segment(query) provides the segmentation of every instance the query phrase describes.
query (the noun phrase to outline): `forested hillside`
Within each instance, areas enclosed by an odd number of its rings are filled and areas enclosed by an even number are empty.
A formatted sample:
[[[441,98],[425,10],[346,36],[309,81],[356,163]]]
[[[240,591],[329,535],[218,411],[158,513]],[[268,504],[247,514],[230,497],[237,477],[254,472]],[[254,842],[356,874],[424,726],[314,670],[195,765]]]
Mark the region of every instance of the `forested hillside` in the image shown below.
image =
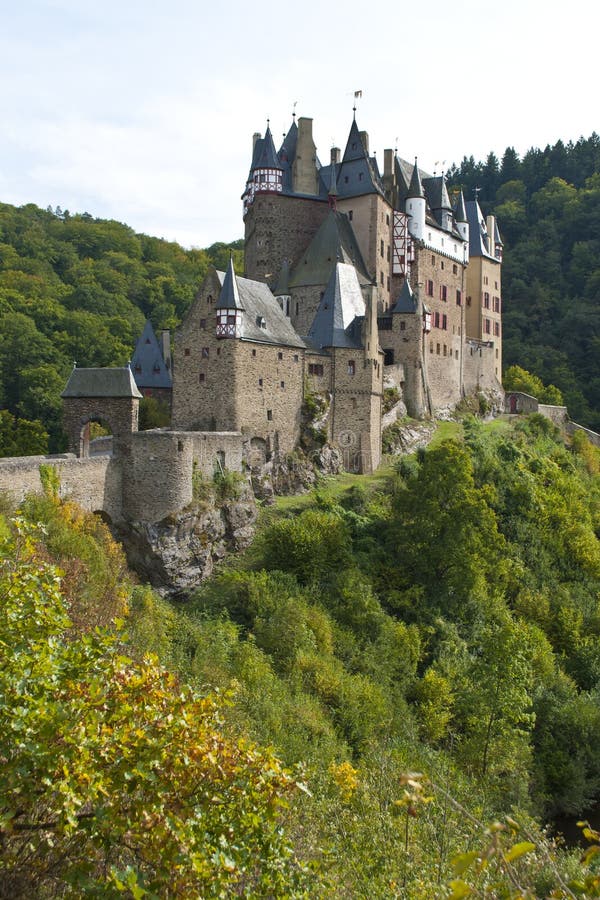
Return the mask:
[[[177,244],[137,233],[119,222],[41,209],[32,204],[19,208],[0,203],[0,421],[0,456],[63,449],[60,395],[74,362],[83,367],[125,365],[148,317],[156,329],[173,328],[180,322],[211,262],[225,269],[229,256],[229,245],[216,243],[206,250],[185,250]],[[232,244],[240,269],[242,241]]]
[[[49,495],[25,501],[16,527],[0,516],[0,748],[1,812],[0,896],[111,896],[202,896],[386,898],[564,898],[600,896],[597,857],[564,851],[549,843],[535,817],[551,817],[560,811],[584,817],[600,797],[600,452],[580,434],[566,447],[548,419],[533,418],[484,426],[472,417],[445,429],[455,435],[371,478],[349,476],[323,482],[315,492],[265,511],[258,540],[185,603],[173,607],[128,577],[122,556],[101,521]],[[106,633],[96,629],[116,616],[122,621]],[[51,561],[65,572],[60,583]]]
[[[453,166],[448,173],[450,186],[463,186],[466,198],[474,198],[476,189],[483,213],[496,213],[505,245],[503,286],[504,366],[517,364],[560,389],[573,419],[600,431],[600,136],[594,134],[589,138],[566,144],[561,141],[544,149],[530,149],[521,160],[512,147],[507,148],[501,161],[491,152],[484,163],[465,157],[459,166]]]

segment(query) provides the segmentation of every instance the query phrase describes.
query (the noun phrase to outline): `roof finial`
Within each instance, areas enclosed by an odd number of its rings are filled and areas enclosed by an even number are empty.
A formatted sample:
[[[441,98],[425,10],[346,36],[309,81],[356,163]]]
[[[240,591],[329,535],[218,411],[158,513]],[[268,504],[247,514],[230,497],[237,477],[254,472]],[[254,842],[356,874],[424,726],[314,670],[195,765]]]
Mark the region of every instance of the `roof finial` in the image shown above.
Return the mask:
[[[362,90],[356,90],[358,91],[354,91],[354,97],[353,114],[353,118],[354,122],[356,118],[356,108],[357,110],[356,102],[358,98],[362,98]]]
[[[299,101],[294,101],[293,106],[293,121],[295,124],[296,114],[296,106],[298,102]]]

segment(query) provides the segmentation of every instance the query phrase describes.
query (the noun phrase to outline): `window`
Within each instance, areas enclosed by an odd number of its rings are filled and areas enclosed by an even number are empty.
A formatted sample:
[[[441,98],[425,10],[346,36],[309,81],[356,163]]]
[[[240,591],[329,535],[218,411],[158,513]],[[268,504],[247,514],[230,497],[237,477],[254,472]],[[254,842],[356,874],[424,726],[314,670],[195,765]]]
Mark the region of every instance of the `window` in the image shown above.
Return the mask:
[[[382,270],[380,273],[380,282],[382,286],[384,283],[384,274]]]
[[[256,357],[256,349],[252,349],[252,356],[255,357]]]
[[[390,219],[389,214],[386,214],[386,224],[389,225],[390,223]]]
[[[298,362],[299,360],[299,356],[298,354],[294,354],[294,358],[293,356],[294,362]]]
[[[496,336],[500,336],[500,323],[498,322],[494,322],[494,335]]]
[[[470,307],[471,305],[471,297],[469,296],[467,296],[466,303],[467,307]]]
[[[348,213],[349,222],[353,220],[353,210],[349,210]]]
[[[283,390],[285,387],[285,381],[281,380],[283,381],[280,381],[280,386]]]
[[[434,350],[433,342],[430,342],[430,353],[433,354]]]
[[[440,355],[440,345],[438,342],[436,345],[436,355]]]
[[[348,375],[353,376],[355,375],[356,368],[355,361],[353,360],[349,360],[348,362],[348,366],[347,371]]]
[[[322,364],[309,364],[308,369],[309,375],[323,376],[324,368]]]
[[[348,176],[344,176],[344,182],[347,184],[349,180],[349,177]]]
[[[456,289],[456,305],[461,306],[462,304],[462,293],[460,289]]]
[[[184,356],[189,357],[190,355],[190,350],[189,348],[185,348],[184,351]]]
[[[378,317],[378,327],[379,331],[383,331],[392,330],[392,321],[393,321],[391,317]]]
[[[491,322],[489,318],[484,318],[484,331],[487,335],[491,333]]]
[[[444,314],[442,316],[442,328],[443,330],[447,330],[447,316],[448,315]]]
[[[199,376],[199,383],[204,383],[205,381],[205,373],[200,373]]]
[[[490,296],[488,292],[484,292],[484,307],[487,309],[491,308],[490,307]]]
[[[207,303],[212,305],[213,299],[212,295],[209,294],[207,298]]]
[[[384,256],[384,241],[382,240],[380,240],[380,255],[382,259]]]
[[[384,352],[384,366],[394,365],[394,349],[385,349]]]
[[[205,330],[206,328],[206,320],[207,319],[203,318],[201,319],[200,320],[200,329]]]
[[[440,298],[443,302],[447,301],[447,286],[445,285],[441,285],[440,288]]]
[[[359,181],[362,181],[363,179],[363,174],[364,173],[360,172],[358,178],[359,176]]]
[[[202,358],[204,358],[204,359],[209,357],[209,348],[207,347],[203,347],[201,353]]]
[[[400,323],[400,331],[404,331],[405,330],[405,326],[406,324],[404,320],[401,320]]]
[[[272,412],[272,410],[268,409],[267,412],[267,419],[268,421],[272,421],[273,417]]]
[[[457,274],[458,270],[458,268],[456,264],[453,264],[452,270],[453,272],[453,274]]]
[[[437,310],[434,314],[434,327],[439,328],[440,326],[440,314]]]
[[[442,270],[444,269],[445,265],[443,259],[440,263],[440,266]]]
[[[446,357],[447,355],[447,347],[445,343],[443,346],[443,356]]]
[[[434,285],[432,280],[427,280],[426,285],[426,295],[432,297],[433,295]]]
[[[435,265],[435,261],[436,259],[435,255],[432,255],[431,258],[431,264],[434,265]]]
[[[278,360],[283,360],[283,354],[282,352],[278,352]]]
[[[259,387],[262,387],[263,385],[263,379],[262,377],[258,379],[258,383]]]

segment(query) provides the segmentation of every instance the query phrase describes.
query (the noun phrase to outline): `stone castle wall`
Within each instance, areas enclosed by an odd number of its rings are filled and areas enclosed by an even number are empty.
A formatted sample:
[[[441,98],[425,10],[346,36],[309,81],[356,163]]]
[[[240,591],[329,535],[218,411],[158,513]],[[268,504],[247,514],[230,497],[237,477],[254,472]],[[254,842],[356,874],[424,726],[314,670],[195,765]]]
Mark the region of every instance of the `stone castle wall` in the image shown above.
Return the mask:
[[[100,456],[88,458],[77,458],[69,453],[61,456],[42,456],[0,459],[0,492],[7,495],[14,504],[19,504],[28,493],[42,493],[43,487],[40,477],[40,465],[49,466],[57,469],[60,483],[59,494],[63,499],[71,499],[88,511],[103,511],[114,520],[119,520],[122,516],[122,468],[120,462],[109,456]]]
[[[465,395],[469,395],[481,391],[502,393],[502,387],[495,374],[495,347],[494,342],[482,342],[468,339],[465,343],[463,375]]]
[[[287,259],[291,266],[296,262],[329,212],[329,207],[326,201],[308,198],[291,197],[279,194],[263,194],[255,199],[249,209],[245,219],[245,273],[247,278],[275,282],[283,261]]]

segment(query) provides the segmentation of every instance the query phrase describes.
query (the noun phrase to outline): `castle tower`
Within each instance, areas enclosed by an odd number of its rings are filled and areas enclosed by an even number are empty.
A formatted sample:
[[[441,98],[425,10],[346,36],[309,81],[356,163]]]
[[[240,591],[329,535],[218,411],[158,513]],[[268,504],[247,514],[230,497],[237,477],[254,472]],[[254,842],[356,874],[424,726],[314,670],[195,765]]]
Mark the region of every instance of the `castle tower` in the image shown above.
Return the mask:
[[[226,274],[216,305],[216,337],[221,338],[233,338],[240,337],[242,329],[242,319],[244,308],[240,301],[238,286],[233,264],[233,257],[230,258]]]
[[[408,226],[411,236],[418,240],[424,240],[426,213],[426,201],[418,167],[416,157],[410,183],[406,201],[406,212],[409,217]]]

